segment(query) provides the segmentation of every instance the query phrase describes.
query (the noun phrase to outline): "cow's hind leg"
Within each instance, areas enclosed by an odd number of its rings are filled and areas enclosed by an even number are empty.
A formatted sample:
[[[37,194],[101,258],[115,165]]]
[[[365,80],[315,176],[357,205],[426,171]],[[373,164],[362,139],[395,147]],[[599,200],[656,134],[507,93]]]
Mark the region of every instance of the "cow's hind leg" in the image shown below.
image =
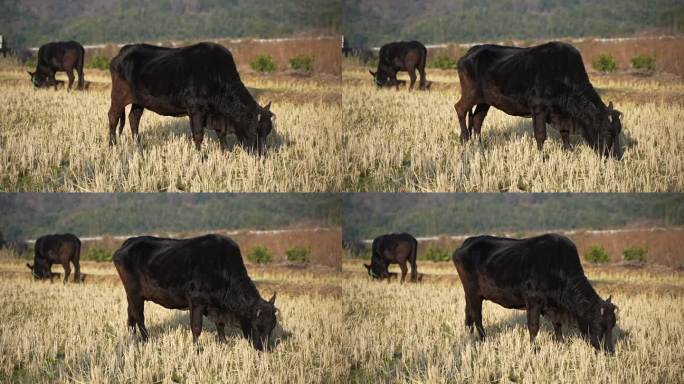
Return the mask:
[[[418,280],[418,274],[416,261],[417,260],[413,259],[410,261],[411,265],[411,281],[413,282],[417,282]]]
[[[144,109],[141,105],[133,104],[129,113],[129,122],[131,130],[132,137],[134,141],[139,141],[139,126],[140,120],[144,110]]]
[[[406,265],[405,260],[402,264],[400,261],[399,266],[401,270],[401,283],[404,283],[406,275],[407,275],[408,269]]]
[[[136,324],[140,330],[143,341],[147,341],[149,336],[148,332],[145,326],[144,313],[144,299],[135,293],[131,293],[127,292],[128,306],[128,324],[129,328],[134,334],[135,330],[134,328]]]
[[[482,321],[482,298],[478,297],[474,297],[469,300],[470,301],[469,305],[470,311],[470,319],[475,325],[478,331],[479,336],[481,341],[484,341],[486,335],[484,329]]]
[[[415,66],[414,68],[410,68],[409,67],[408,72],[410,79],[410,83],[409,90],[413,90],[416,80],[417,77],[416,74]]]
[[[108,114],[109,122],[109,145],[112,146],[116,144],[116,132],[117,124],[121,121],[120,131],[123,131],[125,109],[125,105],[122,105],[113,99],[112,100]]]
[[[81,281],[81,277],[79,260],[75,258],[73,262],[75,271],[74,282],[76,282],[80,283]]]
[[[65,274],[63,281],[63,283],[67,283],[68,278],[71,272],[70,262],[68,260],[66,263],[62,264]]]
[[[73,72],[73,68],[70,69],[66,71],[66,72],[68,79],[68,90],[71,90],[75,77]]]
[[[460,141],[463,143],[467,142],[470,138],[470,131],[466,123],[466,119],[473,106],[471,102],[467,100],[463,97],[454,105],[457,115],[461,131]]]
[[[472,121],[470,127],[470,131],[479,139],[480,137],[482,125],[490,107],[488,104],[477,104],[474,114],[472,116]]]

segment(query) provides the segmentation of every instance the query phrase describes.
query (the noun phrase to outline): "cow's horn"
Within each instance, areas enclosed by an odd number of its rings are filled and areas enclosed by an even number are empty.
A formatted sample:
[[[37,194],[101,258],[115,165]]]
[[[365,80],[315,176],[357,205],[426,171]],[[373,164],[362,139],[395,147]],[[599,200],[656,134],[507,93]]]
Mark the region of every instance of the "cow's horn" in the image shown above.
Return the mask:
[[[264,111],[269,111],[271,106],[271,103],[273,102],[270,102],[264,107],[263,108]]]
[[[275,291],[273,295],[269,301],[270,304],[273,305],[274,305],[276,297],[276,293]]]
[[[28,263],[26,263],[26,265],[29,269],[33,270],[33,266]]]

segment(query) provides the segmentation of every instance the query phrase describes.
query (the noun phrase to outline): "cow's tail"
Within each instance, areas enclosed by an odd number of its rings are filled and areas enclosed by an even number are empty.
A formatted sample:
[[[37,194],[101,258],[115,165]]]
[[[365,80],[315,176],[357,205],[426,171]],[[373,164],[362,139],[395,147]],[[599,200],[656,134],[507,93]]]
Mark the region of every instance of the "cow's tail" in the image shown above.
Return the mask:
[[[75,251],[74,253],[72,263],[73,261],[74,265],[78,265],[80,260],[81,248],[81,243],[80,239],[77,239],[77,241]]]

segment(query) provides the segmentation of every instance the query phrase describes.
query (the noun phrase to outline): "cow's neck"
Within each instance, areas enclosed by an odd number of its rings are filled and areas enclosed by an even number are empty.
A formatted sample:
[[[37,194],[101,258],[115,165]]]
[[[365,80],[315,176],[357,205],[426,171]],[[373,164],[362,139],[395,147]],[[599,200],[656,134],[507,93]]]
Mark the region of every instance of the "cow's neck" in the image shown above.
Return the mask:
[[[579,320],[586,322],[591,322],[597,305],[600,305],[600,298],[584,275],[582,275],[571,280],[566,287],[563,293],[563,301],[565,304],[565,309]]]
[[[218,302],[221,309],[242,317],[249,317],[254,306],[261,298],[259,293],[254,284],[248,276],[237,278],[231,278],[227,287],[219,292]]]

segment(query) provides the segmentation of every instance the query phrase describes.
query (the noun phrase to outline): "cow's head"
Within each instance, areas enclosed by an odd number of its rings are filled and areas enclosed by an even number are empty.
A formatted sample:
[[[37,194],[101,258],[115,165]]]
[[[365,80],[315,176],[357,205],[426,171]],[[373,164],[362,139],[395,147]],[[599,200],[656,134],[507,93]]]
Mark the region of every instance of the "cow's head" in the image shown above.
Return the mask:
[[[379,68],[376,73],[370,70],[369,69],[369,73],[372,75],[374,84],[379,87],[390,86],[390,76],[381,68]]]
[[[276,117],[270,110],[271,103],[270,102],[264,107],[259,107],[257,118],[256,137],[257,142],[256,143],[259,155],[265,155],[266,151],[266,143],[267,137],[273,129],[274,125],[274,121]]]
[[[54,276],[50,269],[50,266],[41,259],[36,259],[33,265],[27,263],[26,265],[31,271],[32,275],[35,280],[51,279]]]
[[[613,108],[613,104],[611,101],[608,106],[600,114],[599,119],[599,125],[598,140],[595,146],[595,149],[600,150],[604,156],[611,156],[616,159],[621,159],[622,155],[622,149],[620,145],[620,133],[622,129],[620,118],[623,114],[621,112]]]
[[[594,319],[591,323],[589,330],[589,336],[591,344],[597,349],[604,349],[610,354],[614,353],[615,347],[615,342],[612,331],[616,324],[616,312],[617,308],[611,301],[612,297],[610,295],[606,301],[600,299],[597,312]]]
[[[277,323],[276,313],[279,311],[274,305],[276,296],[275,292],[270,300],[266,301],[262,299],[254,306],[252,313],[249,329],[245,331],[247,337],[250,341],[255,349],[260,350],[264,350],[269,348],[269,342],[271,334]]]
[[[40,71],[31,72],[27,71],[31,78],[31,81],[35,88],[47,87],[55,84],[52,78],[46,74]]]
[[[389,278],[389,274],[387,266],[383,264],[372,259],[370,265],[364,264],[364,266],[367,270],[368,274],[374,279],[378,279]]]

